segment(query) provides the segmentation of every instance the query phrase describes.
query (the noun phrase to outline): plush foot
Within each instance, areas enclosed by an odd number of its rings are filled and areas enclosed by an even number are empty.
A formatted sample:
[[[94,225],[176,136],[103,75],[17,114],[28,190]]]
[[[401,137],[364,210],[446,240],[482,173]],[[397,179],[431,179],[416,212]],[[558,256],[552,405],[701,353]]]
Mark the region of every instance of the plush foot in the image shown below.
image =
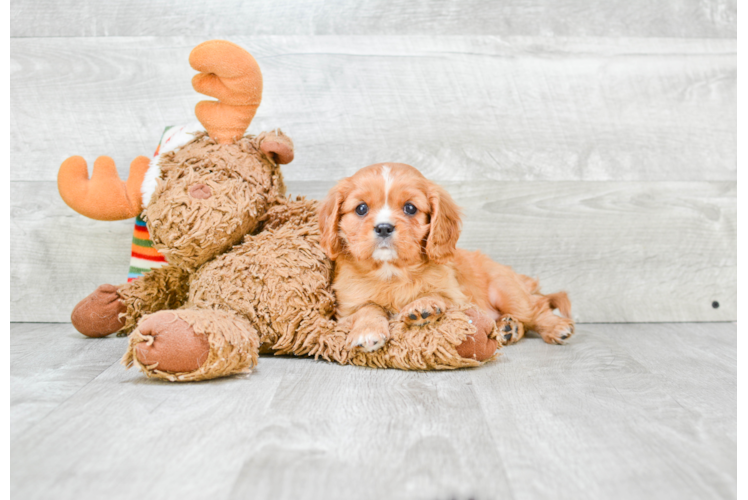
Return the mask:
[[[81,333],[90,337],[103,337],[116,332],[124,326],[124,320],[119,320],[119,314],[126,312],[127,308],[125,304],[118,295],[116,286],[106,284],[100,286],[92,293],[76,305],[71,315],[73,326]]]
[[[414,301],[402,309],[400,313],[400,319],[408,326],[424,326],[434,322],[442,316],[446,309],[446,305],[443,300],[433,297],[424,297]]]
[[[497,340],[488,336],[493,331],[493,321],[484,314],[476,309],[470,309],[464,313],[469,317],[471,322],[476,328],[476,333],[468,336],[462,344],[456,347],[457,352],[461,357],[483,361],[493,356],[496,350],[499,345]]]
[[[558,319],[553,326],[547,329],[538,329],[538,332],[546,343],[553,344],[564,344],[574,334],[575,330],[574,321],[568,318],[558,317]]]
[[[511,316],[507,314],[499,318],[496,323],[499,331],[499,336],[503,345],[508,345],[517,342],[524,334],[524,328],[522,324]]]
[[[162,371],[173,373],[191,372],[200,368],[207,358],[210,351],[210,346],[207,336],[195,333],[192,327],[185,321],[177,316],[174,312],[162,311],[149,316],[138,325],[138,330],[142,336],[151,337],[147,342],[138,343],[135,347],[135,355],[141,364]]]

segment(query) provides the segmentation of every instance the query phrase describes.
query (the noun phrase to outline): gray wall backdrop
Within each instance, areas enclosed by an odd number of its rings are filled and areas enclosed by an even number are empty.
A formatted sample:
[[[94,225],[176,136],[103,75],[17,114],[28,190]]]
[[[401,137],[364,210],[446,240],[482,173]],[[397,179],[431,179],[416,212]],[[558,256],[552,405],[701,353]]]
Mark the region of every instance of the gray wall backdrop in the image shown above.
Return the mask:
[[[193,106],[202,98],[191,89],[190,49],[206,39],[226,38],[250,50],[262,68],[265,85],[263,101],[249,133],[280,127],[294,139],[298,156],[284,171],[291,192],[320,198],[338,179],[374,162],[397,161],[412,164],[446,187],[466,210],[461,246],[481,250],[518,271],[540,277],[545,291],[568,290],[578,320],[587,322],[736,321],[736,4],[730,0],[637,0],[609,2],[534,0],[481,1],[475,0],[375,0],[366,2],[293,0],[203,2],[179,0],[78,1],[14,0],[11,4],[11,321],[68,321],[73,305],[100,284],[126,280],[133,221],[95,222],[68,210],[57,194],[55,178],[60,163],[71,154],[83,155],[91,165],[98,154],[113,156],[124,178],[133,157],[153,152],[164,126],[194,120]]]

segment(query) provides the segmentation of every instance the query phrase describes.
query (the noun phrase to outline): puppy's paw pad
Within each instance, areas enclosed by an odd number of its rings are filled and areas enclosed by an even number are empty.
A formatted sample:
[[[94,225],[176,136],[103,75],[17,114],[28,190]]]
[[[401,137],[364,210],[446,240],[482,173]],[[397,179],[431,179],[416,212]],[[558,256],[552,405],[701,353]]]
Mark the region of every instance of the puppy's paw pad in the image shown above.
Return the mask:
[[[410,326],[424,326],[435,321],[444,314],[446,306],[440,300],[424,298],[416,300],[404,308],[401,312],[401,319]]]
[[[386,344],[387,336],[381,333],[370,332],[368,333],[364,333],[354,336],[353,341],[351,345],[351,349],[359,349],[365,352],[372,352],[382,348]]]
[[[567,342],[575,332],[575,328],[573,323],[570,324],[560,325],[556,328],[550,333],[542,335],[544,341],[548,343],[561,345]]]
[[[504,315],[497,321],[497,325],[502,344],[507,345],[518,341],[524,333],[522,324],[510,315]]]

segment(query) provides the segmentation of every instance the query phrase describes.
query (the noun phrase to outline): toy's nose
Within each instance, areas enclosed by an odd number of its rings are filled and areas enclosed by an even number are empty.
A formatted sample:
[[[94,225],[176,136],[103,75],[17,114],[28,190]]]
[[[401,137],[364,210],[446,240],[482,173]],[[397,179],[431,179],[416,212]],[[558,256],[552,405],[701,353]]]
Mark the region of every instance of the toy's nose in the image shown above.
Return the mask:
[[[390,237],[395,228],[392,224],[386,223],[382,223],[375,226],[375,231],[378,236],[384,238]]]
[[[189,189],[189,195],[194,198],[199,199],[207,199],[211,197],[212,193],[210,188],[204,184],[194,184]]]

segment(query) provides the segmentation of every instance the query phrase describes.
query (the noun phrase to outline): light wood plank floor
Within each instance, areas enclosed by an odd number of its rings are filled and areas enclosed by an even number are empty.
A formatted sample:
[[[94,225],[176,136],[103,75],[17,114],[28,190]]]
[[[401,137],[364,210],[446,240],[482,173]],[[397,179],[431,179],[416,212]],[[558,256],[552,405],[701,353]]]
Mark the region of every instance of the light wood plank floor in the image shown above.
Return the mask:
[[[734,498],[736,494],[736,323],[680,324],[584,324],[568,346],[548,346],[536,337],[506,348],[498,361],[478,369],[449,372],[414,373],[345,367],[307,359],[265,357],[252,375],[209,382],[179,385],[149,380],[117,363],[127,341],[121,338],[85,339],[68,324],[11,324],[11,494],[13,498],[135,498],[184,499],[421,498],[425,499],[636,498]]]

